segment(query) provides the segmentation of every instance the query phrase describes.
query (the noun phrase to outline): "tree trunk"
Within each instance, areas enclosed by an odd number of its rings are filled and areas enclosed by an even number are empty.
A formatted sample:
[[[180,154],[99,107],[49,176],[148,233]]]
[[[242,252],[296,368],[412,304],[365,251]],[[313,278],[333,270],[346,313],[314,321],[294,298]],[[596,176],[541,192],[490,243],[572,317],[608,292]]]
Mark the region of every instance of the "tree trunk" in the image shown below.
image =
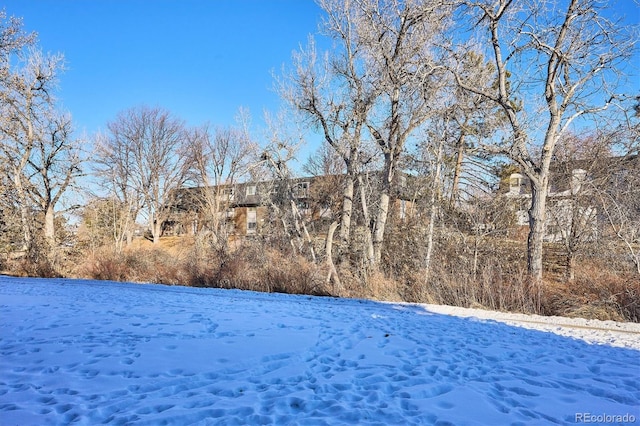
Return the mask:
[[[428,282],[430,276],[431,268],[430,269],[433,249],[433,239],[435,227],[436,213],[436,209],[434,200],[432,198],[432,203],[431,208],[427,237],[427,249],[425,257],[425,282]]]
[[[391,162],[392,160],[390,155],[385,155],[385,169],[381,183],[381,190],[378,210],[374,226],[373,239],[373,244],[374,264],[378,265],[381,260],[382,249],[384,242],[384,237],[390,201],[391,183],[393,175],[393,171]]]
[[[20,212],[24,243],[24,249],[29,253],[33,248],[33,237],[32,230],[28,208],[27,199],[24,188],[22,184],[21,174],[21,170],[19,171],[14,171],[14,183],[20,203]]]
[[[313,263],[316,264],[316,259],[315,250],[313,246],[313,242],[308,231],[301,214],[294,200],[290,198],[290,202],[292,213],[294,220],[294,227],[295,227],[298,239],[300,242],[299,246],[301,252],[303,247],[303,236],[308,246],[310,255]]]
[[[159,243],[162,230],[162,221],[155,219],[151,225],[153,238],[153,242],[154,244],[158,244]]]
[[[440,182],[441,168],[444,144],[444,137],[440,139],[436,159],[435,172],[432,187],[430,201],[430,218],[427,239],[427,252],[425,258],[425,282],[428,282],[430,271],[433,248],[433,240],[435,229],[435,223],[437,216],[437,206],[440,196]]]
[[[375,262],[373,243],[372,232],[370,224],[370,219],[364,184],[362,176],[358,175],[358,185],[360,194],[360,198],[364,223],[365,223],[366,241],[365,240],[366,259],[369,267],[373,266]]]
[[[334,290],[341,288],[341,283],[337,271],[333,262],[332,253],[333,239],[335,231],[339,224],[335,221],[331,223],[331,224],[328,230],[326,239],[325,248],[326,261],[329,271],[326,281],[328,285],[333,279],[334,286]]]
[[[30,157],[33,146],[34,136],[33,124],[30,117],[27,117],[27,143],[18,164],[13,167],[13,181],[17,194],[20,206],[21,223],[22,227],[24,242],[24,248],[29,255],[34,248],[33,234],[32,227],[31,216],[29,211],[26,191],[23,184],[23,171]],[[27,102],[27,111],[31,105],[31,98],[29,95]]]
[[[479,238],[476,234],[474,237],[473,259],[473,272],[472,274],[474,283],[476,282],[477,278],[478,265],[479,251]]]
[[[548,184],[547,183],[547,176],[542,176],[539,183],[531,182],[532,198],[531,206],[528,212],[529,216],[529,226],[530,228],[527,243],[527,264],[529,276],[537,281],[541,281],[543,274],[543,245],[545,230],[546,201]]]
[[[575,278],[575,253],[571,250],[570,249],[567,253],[566,258],[566,264],[565,279],[569,282],[573,282]]]
[[[354,177],[350,172],[345,177],[345,185],[343,195],[342,211],[340,229],[340,238],[346,248],[349,246],[351,223],[351,219],[353,208],[354,186]]]
[[[463,131],[460,136],[457,143],[457,155],[456,162],[453,179],[451,194],[450,204],[452,207],[456,205],[459,197],[459,186],[460,178],[462,171],[462,167],[464,156],[465,147],[464,143],[465,139],[465,135]]]
[[[375,229],[373,235],[373,241],[374,263],[379,264],[381,260],[382,249],[384,242],[384,236],[390,200],[389,192],[383,192],[380,196],[379,208],[377,218],[376,216]]]
[[[47,241],[51,250],[55,247],[55,228],[54,219],[55,217],[54,212],[53,205],[46,206],[45,215],[45,221],[44,234]]]

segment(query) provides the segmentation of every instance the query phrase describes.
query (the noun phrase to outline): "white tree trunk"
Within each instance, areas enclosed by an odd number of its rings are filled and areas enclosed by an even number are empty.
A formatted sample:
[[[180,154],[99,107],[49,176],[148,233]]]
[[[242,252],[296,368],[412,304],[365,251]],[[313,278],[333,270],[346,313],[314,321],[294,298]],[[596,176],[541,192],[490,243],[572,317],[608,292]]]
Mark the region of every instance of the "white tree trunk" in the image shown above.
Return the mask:
[[[541,281],[543,274],[543,246],[545,231],[546,201],[547,195],[547,188],[548,186],[546,176],[537,184],[532,181],[531,190],[532,188],[532,201],[531,206],[528,212],[529,216],[529,226],[530,228],[527,243],[527,255],[528,271],[531,277],[537,281]]]
[[[383,189],[383,191],[380,195],[378,212],[376,219],[373,235],[373,260],[376,265],[380,264],[382,251],[384,241],[384,237],[389,208],[390,198],[389,191]]]
[[[335,220],[330,226],[328,230],[326,239],[325,248],[326,261],[329,271],[326,281],[328,285],[333,279],[334,288],[341,288],[341,283],[337,271],[333,262],[332,254],[333,240],[335,231],[338,226],[338,224]]]
[[[366,239],[365,243],[366,259],[369,267],[373,266],[375,261],[373,244],[372,231],[369,225],[370,223],[370,219],[364,184],[362,177],[358,175],[358,183],[363,217],[365,224]]]
[[[425,258],[425,282],[427,282],[429,278],[431,270],[431,264],[433,249],[433,243],[435,228],[435,223],[437,216],[437,206],[440,190],[440,177],[444,143],[445,137],[443,136],[440,140],[436,157],[435,173],[434,176],[430,200],[430,217],[427,238],[427,250]]]
[[[351,230],[351,219],[353,208],[354,186],[354,176],[348,173],[345,177],[345,186],[343,194],[342,213],[340,227],[340,239],[343,243],[344,247],[348,247]]]
[[[49,248],[52,249],[55,247],[55,223],[54,221],[55,217],[53,205],[48,205],[45,211],[44,235],[46,239],[49,244]]]

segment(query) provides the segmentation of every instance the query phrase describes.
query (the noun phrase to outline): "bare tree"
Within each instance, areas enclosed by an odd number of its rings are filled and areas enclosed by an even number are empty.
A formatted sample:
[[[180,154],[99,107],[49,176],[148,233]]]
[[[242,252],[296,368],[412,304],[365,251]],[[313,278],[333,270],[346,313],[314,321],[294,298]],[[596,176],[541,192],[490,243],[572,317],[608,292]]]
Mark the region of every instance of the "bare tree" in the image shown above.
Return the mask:
[[[495,63],[497,84],[487,87],[483,87],[457,73],[458,84],[467,91],[482,96],[500,108],[507,118],[509,125],[502,141],[484,148],[494,153],[506,155],[517,163],[531,182],[532,199],[529,211],[529,231],[527,257],[529,275],[537,280],[542,278],[542,260],[549,173],[555,147],[559,139],[580,116],[595,119],[597,113],[606,109],[612,101],[619,78],[618,71],[622,64],[631,57],[637,38],[630,28],[622,26],[605,18],[600,6],[603,2],[592,0],[546,1],[470,1],[464,1],[463,13],[469,14],[469,22],[477,25],[477,37]]]
[[[113,210],[122,209],[117,213],[110,216],[113,220],[111,226],[114,245],[116,252],[120,252],[125,244],[129,245],[132,241],[135,223],[143,206],[144,196],[134,183],[134,169],[135,165],[133,155],[129,145],[127,135],[124,131],[114,124],[109,126],[110,134],[97,134],[95,142],[94,172],[98,181],[98,185],[106,191],[107,198],[113,200]]]
[[[436,45],[445,45],[444,33],[448,26],[451,11],[445,2],[400,1],[392,0],[381,2],[371,0],[358,2],[357,15],[358,22],[357,33],[371,74],[377,76],[373,84],[380,94],[376,104],[367,117],[367,128],[382,153],[384,160],[380,189],[380,196],[373,226],[372,239],[374,265],[380,262],[393,183],[406,142],[428,118],[431,112],[431,105],[440,93],[445,82],[440,52]]]
[[[269,143],[264,147],[260,160],[272,178],[272,186],[268,200],[271,208],[282,225],[282,229],[295,253],[308,252],[310,259],[315,263],[317,259],[314,245],[308,230],[306,220],[299,205],[296,184],[293,180],[293,175],[289,164],[294,158],[302,139],[298,129],[292,129],[284,125],[284,119],[282,112],[276,116],[266,114],[265,119],[267,126],[267,136]]]
[[[130,240],[132,228],[140,213],[144,210],[153,238],[154,243],[158,243],[163,230],[163,226],[170,214],[172,197],[188,177],[186,164],[187,152],[184,146],[185,134],[183,122],[175,117],[167,110],[142,106],[124,111],[113,121],[108,124],[109,135],[99,137],[97,151],[98,175],[127,210],[130,214],[122,216],[127,219],[123,227]]]
[[[18,200],[17,195],[11,180],[11,173],[5,169],[6,164],[0,161],[0,253],[5,254],[9,256],[16,247],[23,244],[22,231]]]
[[[26,168],[29,179],[31,196],[44,214],[44,236],[52,251],[56,245],[55,209],[63,196],[81,174],[80,165],[82,161],[79,150],[79,141],[72,137],[72,124],[70,115],[58,115],[52,117],[43,133],[43,137],[35,141],[33,149]]]
[[[343,194],[337,188],[343,188],[345,178],[344,171],[344,162],[327,143],[323,143],[314,154],[310,155],[302,168],[304,172],[313,177],[321,176],[323,179],[316,180],[310,188],[309,196],[308,198],[310,203],[309,207],[315,216],[323,220],[330,218],[333,220],[338,220],[340,216],[341,208],[343,204]]]
[[[618,169],[614,175],[615,186],[609,191],[596,193],[600,202],[600,206],[613,234],[624,246],[628,255],[635,268],[636,273],[640,276],[640,251],[638,247],[640,243],[640,179],[638,179],[640,169],[637,156],[632,159],[627,160],[628,167]]]
[[[320,176],[343,175],[345,172],[345,166],[342,159],[331,147],[328,143],[324,142],[313,154],[309,156],[302,168],[304,172],[311,176]]]
[[[307,48],[293,55],[295,70],[281,81],[279,89],[282,97],[303,114],[315,127],[319,128],[326,142],[343,161],[346,174],[343,186],[339,237],[346,248],[350,241],[354,203],[354,187],[361,165],[362,139],[367,113],[372,107],[376,97],[375,89],[371,84],[371,78],[358,51],[359,47],[353,38],[356,26],[353,1],[322,0],[320,4],[327,14],[323,27],[324,31],[342,44],[341,49],[319,58],[312,39]]]
[[[313,44],[305,51],[295,57],[296,69],[282,92],[298,109],[302,111],[321,129],[327,143],[342,157],[346,167],[346,172],[340,230],[340,239],[348,245],[353,207],[354,187],[362,167],[364,141],[371,138],[385,157],[375,219],[369,223],[373,249],[369,259],[371,267],[379,262],[391,195],[391,186],[405,142],[426,119],[430,101],[437,91],[436,70],[441,69],[433,53],[436,40],[446,27],[449,10],[442,2],[352,0],[348,1],[324,0],[319,3],[327,15],[322,30],[336,42],[336,48],[320,62]],[[368,206],[363,205],[363,210],[368,217]]]
[[[617,161],[613,156],[613,139],[602,134],[593,134],[579,135],[567,132],[558,142],[551,171],[552,188],[550,193],[551,199],[548,206],[547,225],[547,238],[561,244],[566,258],[565,278],[569,281],[575,280],[575,259],[589,241],[595,241],[598,235],[596,194],[609,186],[612,172]]]
[[[227,238],[225,222],[226,213],[232,203],[234,196],[233,192],[234,184],[248,177],[256,157],[257,146],[251,139],[246,130],[241,128],[217,128],[212,132],[208,125],[191,130],[187,136],[190,166],[195,174],[194,179],[202,188],[199,201],[201,209],[206,213],[205,220],[212,237],[214,244],[221,243],[226,244]]]
[[[3,8],[0,12],[0,58],[2,66],[2,74],[3,84],[7,83],[4,79],[10,76],[9,61],[11,56],[18,53],[27,46],[33,45],[36,40],[36,33],[25,33],[23,30],[23,23],[21,18],[13,17],[7,17],[6,11]]]
[[[85,203],[80,212],[81,221],[77,231],[78,241],[80,248],[84,251],[88,251],[91,255],[95,255],[96,251],[101,248],[114,243],[115,252],[121,251],[123,241],[123,225],[127,220],[124,215],[129,216],[127,209],[122,206],[120,201],[114,197],[105,198],[93,197]]]
[[[437,134],[433,138],[436,142],[431,158],[433,159],[429,168],[432,172],[431,187],[429,199],[429,221],[427,235],[427,244],[425,258],[425,282],[428,282],[431,271],[431,262],[433,253],[435,228],[442,195],[442,184],[441,180],[444,146],[448,138],[449,120],[448,114],[444,114],[440,123],[435,120],[433,132]]]
[[[640,277],[640,252],[638,248],[640,243],[640,130],[637,112],[634,119],[635,123],[630,122],[603,135],[604,140],[614,144],[613,151],[622,154],[605,162],[605,182],[600,185],[596,184],[590,186],[591,202],[597,205],[600,214],[608,225],[603,232],[604,236],[612,237],[609,242],[617,253],[613,241],[621,243],[636,272]]]
[[[30,203],[29,192],[32,183],[26,169],[30,162],[37,144],[45,139],[49,125],[55,121],[55,100],[53,96],[57,74],[62,68],[63,57],[59,55],[45,55],[33,47],[35,40],[35,34],[26,34],[22,31],[20,19],[11,18],[6,22],[6,15],[3,10],[0,14],[0,94],[0,136],[2,140],[0,147],[4,164],[3,169],[8,172],[19,207],[24,247],[31,254],[36,248],[34,244],[34,227],[33,220],[35,207]]]

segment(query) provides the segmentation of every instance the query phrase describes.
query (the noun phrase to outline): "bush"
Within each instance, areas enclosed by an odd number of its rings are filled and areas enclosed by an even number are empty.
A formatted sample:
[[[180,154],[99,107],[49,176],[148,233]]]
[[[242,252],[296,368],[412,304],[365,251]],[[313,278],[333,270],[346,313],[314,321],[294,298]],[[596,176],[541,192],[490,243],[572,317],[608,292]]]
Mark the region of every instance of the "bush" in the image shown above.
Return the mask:
[[[210,250],[206,259],[190,264],[188,284],[193,286],[202,287],[231,288],[255,291],[288,293],[293,294],[328,295],[320,269],[300,256],[287,256],[276,250],[268,249],[257,243],[247,243],[232,252],[221,250]]]
[[[375,272],[364,268],[359,257],[355,256],[337,265],[341,286],[327,283],[327,269],[323,263],[315,264],[292,252],[291,245],[272,246],[266,241],[246,241],[231,247],[195,240],[191,250],[183,255],[165,249],[140,247],[117,255],[111,250],[100,250],[84,262],[78,270],[81,276],[100,280],[132,281],[298,294],[321,295],[441,304],[465,307],[481,307],[494,310],[640,322],[640,281],[628,272],[611,269],[591,258],[576,265],[576,280],[572,283],[564,283],[561,274],[546,273],[547,281],[537,286],[526,277],[525,243],[495,238],[485,238],[471,241],[452,234],[441,233],[436,242],[428,280],[422,263],[424,253],[412,251],[400,241],[393,241],[394,251],[386,253],[382,269]],[[46,264],[38,271],[33,263],[28,274],[47,274]]]
[[[577,265],[575,280],[571,282],[562,282],[548,283],[545,289],[546,296],[543,307],[543,314],[590,318],[604,320],[627,321],[640,322],[640,280],[630,275],[618,275],[596,264]]]
[[[24,257],[17,259],[17,265],[14,267],[20,275],[44,278],[57,278],[62,276],[56,269],[52,261],[47,254],[47,247],[43,240],[39,244],[35,244],[33,248],[29,251],[28,251]]]
[[[261,280],[267,287],[269,292],[278,292],[283,293],[316,295],[327,296],[331,294],[325,284],[324,275],[318,267],[300,256],[296,256],[292,258],[286,258],[279,252],[272,251],[266,253],[266,261],[262,266],[260,276]]]
[[[88,278],[102,280],[144,282],[167,284],[181,284],[184,280],[181,275],[182,269],[180,262],[161,249],[141,249],[120,253],[116,253],[111,250],[105,249],[98,251],[83,264],[78,270],[79,275]]]

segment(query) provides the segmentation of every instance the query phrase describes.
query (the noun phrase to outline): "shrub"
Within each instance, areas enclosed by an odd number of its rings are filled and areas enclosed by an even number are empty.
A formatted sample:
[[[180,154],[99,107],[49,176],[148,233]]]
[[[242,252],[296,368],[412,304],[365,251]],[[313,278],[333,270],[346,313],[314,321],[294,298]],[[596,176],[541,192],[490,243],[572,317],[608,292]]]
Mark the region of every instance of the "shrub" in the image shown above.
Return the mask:
[[[325,284],[324,275],[318,267],[300,256],[295,256],[291,258],[285,258],[280,252],[274,251],[269,251],[265,254],[266,260],[262,265],[260,273],[260,279],[267,287],[269,292],[275,292],[295,294],[300,294],[319,295],[326,296],[331,294]]]
[[[590,318],[604,320],[627,321],[640,322],[640,279],[631,275],[618,275],[597,264],[581,264],[576,267],[576,273],[574,281],[548,283],[545,289],[546,296],[543,305],[543,314]]]
[[[576,280],[571,283],[561,282],[562,274],[546,273],[547,280],[539,286],[527,278],[524,243],[495,238],[485,238],[471,241],[462,237],[442,232],[437,240],[428,277],[423,265],[422,251],[411,251],[398,240],[393,244],[397,251],[387,253],[383,267],[376,271],[366,270],[358,255],[337,264],[341,285],[327,284],[327,268],[323,263],[315,264],[294,252],[290,245],[271,246],[268,241],[257,240],[240,242],[232,247],[195,240],[191,250],[183,256],[164,249],[140,247],[117,254],[110,250],[98,250],[78,268],[80,276],[105,280],[146,282],[296,294],[325,295],[395,301],[419,302],[498,310],[616,320],[640,321],[640,280],[626,271],[613,270],[591,258],[576,265]],[[38,271],[33,263],[28,274],[47,274],[46,264]],[[556,267],[551,260],[547,268]]]
[[[141,249],[117,253],[105,248],[98,251],[91,257],[84,262],[78,270],[79,275],[89,278],[101,280],[145,282],[168,284],[179,284],[183,282],[181,262],[160,249]]]

